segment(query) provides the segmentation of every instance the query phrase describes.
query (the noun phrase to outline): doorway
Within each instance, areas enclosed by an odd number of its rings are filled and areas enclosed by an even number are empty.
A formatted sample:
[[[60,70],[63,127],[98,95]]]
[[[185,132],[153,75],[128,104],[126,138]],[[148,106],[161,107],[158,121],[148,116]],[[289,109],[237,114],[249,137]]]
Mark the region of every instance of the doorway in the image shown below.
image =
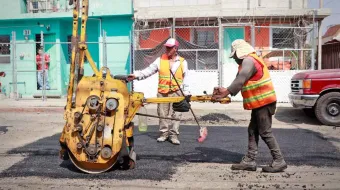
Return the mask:
[[[47,80],[50,88],[49,89],[47,92],[54,90],[58,90],[58,74],[60,73],[58,70],[58,63],[56,63],[56,43],[55,45],[56,39],[56,35],[52,33],[53,34],[44,34],[44,53],[48,55],[50,61],[48,65],[48,76]],[[36,40],[36,55],[38,55],[38,52],[41,47],[41,34],[36,34],[35,38]],[[39,87],[38,82],[37,85],[37,89],[40,90]]]

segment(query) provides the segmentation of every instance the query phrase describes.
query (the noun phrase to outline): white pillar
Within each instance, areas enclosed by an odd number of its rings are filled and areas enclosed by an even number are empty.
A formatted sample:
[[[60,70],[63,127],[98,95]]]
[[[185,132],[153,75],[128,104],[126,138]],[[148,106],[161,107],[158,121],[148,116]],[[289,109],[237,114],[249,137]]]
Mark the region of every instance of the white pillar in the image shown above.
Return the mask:
[[[321,21],[318,21],[318,70],[321,70],[322,65],[321,61],[322,63],[322,34]]]

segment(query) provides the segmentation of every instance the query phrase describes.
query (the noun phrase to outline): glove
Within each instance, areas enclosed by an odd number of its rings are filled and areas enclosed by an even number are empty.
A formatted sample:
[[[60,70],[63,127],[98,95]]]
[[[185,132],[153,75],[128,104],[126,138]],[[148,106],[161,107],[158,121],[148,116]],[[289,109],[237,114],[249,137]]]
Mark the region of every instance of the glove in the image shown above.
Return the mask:
[[[172,104],[172,107],[175,112],[189,112],[189,111],[191,107],[190,102],[189,104],[191,95],[187,95],[189,96],[185,96],[185,99],[179,102],[175,103]]]

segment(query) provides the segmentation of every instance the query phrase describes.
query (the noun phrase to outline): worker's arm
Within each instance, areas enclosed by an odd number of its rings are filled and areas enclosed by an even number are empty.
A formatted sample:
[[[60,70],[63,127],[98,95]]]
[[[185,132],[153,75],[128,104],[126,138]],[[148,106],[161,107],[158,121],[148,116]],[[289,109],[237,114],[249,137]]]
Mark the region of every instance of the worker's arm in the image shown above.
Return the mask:
[[[235,96],[242,88],[245,82],[249,80],[256,72],[256,69],[254,63],[251,59],[247,58],[245,58],[242,63],[242,67],[238,74],[234,80],[228,88],[227,86],[227,88],[231,95]]]
[[[146,68],[145,69],[140,71],[136,71],[134,74],[130,74],[128,77],[129,82],[130,81],[135,79],[140,80],[146,79],[147,78],[158,72],[160,62],[160,58],[157,58],[155,61]]]
[[[185,95],[187,95],[191,94],[189,86],[189,82],[188,77],[189,79],[188,74],[189,76],[188,64],[186,60],[184,60],[183,63],[183,81],[182,88]]]
[[[256,72],[256,69],[254,64],[252,60],[250,59],[245,58],[242,62],[242,67],[241,69],[232,83],[228,88],[220,87],[215,87],[213,91],[213,95],[211,99],[211,101],[215,102],[216,101],[222,98],[224,98],[228,96],[230,94],[234,96],[241,90],[245,82],[251,78]]]

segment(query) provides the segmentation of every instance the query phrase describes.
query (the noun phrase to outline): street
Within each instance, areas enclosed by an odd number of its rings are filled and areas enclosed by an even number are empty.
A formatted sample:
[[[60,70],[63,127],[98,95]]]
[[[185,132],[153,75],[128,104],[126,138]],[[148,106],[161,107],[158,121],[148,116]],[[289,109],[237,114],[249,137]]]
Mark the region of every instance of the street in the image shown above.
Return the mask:
[[[277,113],[273,119],[273,132],[277,139],[287,162],[288,168],[284,173],[270,174],[261,172],[261,167],[271,162],[271,157],[268,149],[261,139],[259,144],[258,167],[257,172],[235,171],[230,170],[231,164],[239,162],[247,149],[247,127],[251,113],[243,111],[241,107],[233,106],[229,109],[219,108],[204,109],[200,108],[195,110],[202,123],[208,126],[209,134],[207,140],[201,144],[197,143],[198,127],[189,113],[185,113],[185,121],[180,129],[180,137],[181,145],[177,146],[168,142],[157,143],[158,132],[157,119],[149,119],[148,132],[139,132],[136,126],[135,131],[135,147],[138,157],[136,168],[132,170],[120,170],[116,168],[102,174],[92,175],[81,173],[72,165],[71,161],[63,161],[58,158],[59,145],[58,140],[64,123],[63,116],[63,109],[59,107],[18,109],[4,106],[0,107],[0,189],[108,189],[112,188],[127,189],[276,189],[338,189],[340,180],[340,130],[327,126],[321,126],[318,121],[306,117],[301,110],[297,110],[285,105],[278,108]],[[149,108],[147,114],[156,114],[155,109]],[[216,118],[223,118],[218,122]]]
[[[4,0],[0,10],[0,190],[22,190],[59,189],[63,190],[154,189],[178,189],[283,190],[340,190],[340,0],[183,0]],[[180,122],[179,130],[177,125],[166,127],[160,118]],[[188,111],[180,118],[174,118],[175,112]],[[175,103],[161,107],[155,103]],[[171,136],[179,131],[178,139]]]

